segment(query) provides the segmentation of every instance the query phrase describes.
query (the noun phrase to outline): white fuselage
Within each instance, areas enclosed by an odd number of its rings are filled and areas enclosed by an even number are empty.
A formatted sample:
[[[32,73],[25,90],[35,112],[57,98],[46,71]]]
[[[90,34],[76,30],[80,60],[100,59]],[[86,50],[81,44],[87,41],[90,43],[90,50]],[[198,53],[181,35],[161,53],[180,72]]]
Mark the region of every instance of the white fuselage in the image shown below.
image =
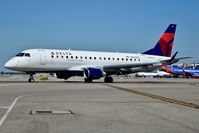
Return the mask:
[[[103,69],[105,65],[106,66],[120,66],[121,64],[121,70],[123,65],[144,64],[156,64],[156,65],[162,61],[170,59],[170,57],[158,56],[141,54],[139,53],[126,53],[110,52],[106,52],[84,51],[64,50],[48,49],[31,49],[20,52],[25,54],[22,56],[18,56],[14,57],[8,61],[5,65],[5,67],[12,70],[28,72],[47,72],[54,71],[75,70],[83,70],[84,68],[91,67],[95,67]],[[30,54],[30,56],[25,56],[26,53]]]

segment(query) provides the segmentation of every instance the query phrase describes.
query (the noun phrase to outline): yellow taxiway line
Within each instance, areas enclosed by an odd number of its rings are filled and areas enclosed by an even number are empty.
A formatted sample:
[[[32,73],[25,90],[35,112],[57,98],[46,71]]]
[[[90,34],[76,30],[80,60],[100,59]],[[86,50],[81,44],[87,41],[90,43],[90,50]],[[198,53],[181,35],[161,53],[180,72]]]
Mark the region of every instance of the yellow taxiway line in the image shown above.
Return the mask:
[[[132,93],[147,97],[149,97],[155,99],[156,99],[167,102],[180,105],[192,108],[199,109],[199,105],[197,104],[187,102],[183,101],[170,98],[161,96],[148,93],[144,92],[142,92],[126,88],[114,85],[108,84],[103,84],[103,85],[117,89]]]

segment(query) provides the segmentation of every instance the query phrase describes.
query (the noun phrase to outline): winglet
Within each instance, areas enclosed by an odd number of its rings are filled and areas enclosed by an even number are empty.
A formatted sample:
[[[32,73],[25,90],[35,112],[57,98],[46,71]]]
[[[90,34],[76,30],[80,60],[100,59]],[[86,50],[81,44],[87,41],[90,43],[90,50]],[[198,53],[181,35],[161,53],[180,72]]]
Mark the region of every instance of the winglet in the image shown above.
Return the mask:
[[[172,57],[170,60],[171,63],[175,58],[178,53],[178,50]]]
[[[178,55],[178,50],[169,60],[166,60],[161,63],[164,65],[170,65],[175,63],[183,59],[194,58],[192,57],[184,57],[176,58],[177,53]]]

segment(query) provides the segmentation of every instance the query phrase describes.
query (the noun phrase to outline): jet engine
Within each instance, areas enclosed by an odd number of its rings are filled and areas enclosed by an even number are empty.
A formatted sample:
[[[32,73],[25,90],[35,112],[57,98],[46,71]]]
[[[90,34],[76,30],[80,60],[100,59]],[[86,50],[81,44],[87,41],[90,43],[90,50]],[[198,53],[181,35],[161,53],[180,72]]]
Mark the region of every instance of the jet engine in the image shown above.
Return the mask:
[[[88,79],[99,79],[105,75],[103,71],[104,70],[102,70],[98,68],[88,68],[84,69],[84,77]]]

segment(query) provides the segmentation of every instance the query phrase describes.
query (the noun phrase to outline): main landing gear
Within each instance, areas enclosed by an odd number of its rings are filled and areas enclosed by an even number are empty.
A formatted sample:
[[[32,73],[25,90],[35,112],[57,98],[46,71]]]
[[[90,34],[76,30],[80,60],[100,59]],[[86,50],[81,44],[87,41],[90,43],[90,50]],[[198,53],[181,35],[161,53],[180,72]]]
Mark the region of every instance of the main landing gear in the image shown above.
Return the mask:
[[[104,78],[104,82],[107,83],[112,83],[113,82],[113,78],[111,76],[107,76]],[[94,80],[92,78],[84,78],[85,83],[90,83]]]
[[[111,76],[107,76],[104,78],[104,82],[107,83],[112,83],[113,82],[113,78]]]
[[[29,82],[34,82],[34,78],[33,75],[35,74],[30,74],[28,81]]]
[[[89,78],[84,78],[85,83],[90,83],[94,80],[93,79]]]

